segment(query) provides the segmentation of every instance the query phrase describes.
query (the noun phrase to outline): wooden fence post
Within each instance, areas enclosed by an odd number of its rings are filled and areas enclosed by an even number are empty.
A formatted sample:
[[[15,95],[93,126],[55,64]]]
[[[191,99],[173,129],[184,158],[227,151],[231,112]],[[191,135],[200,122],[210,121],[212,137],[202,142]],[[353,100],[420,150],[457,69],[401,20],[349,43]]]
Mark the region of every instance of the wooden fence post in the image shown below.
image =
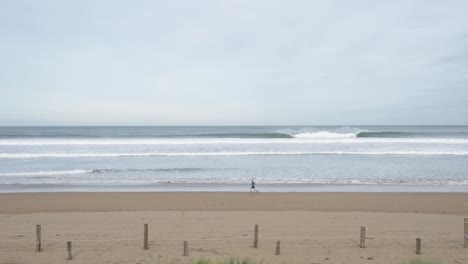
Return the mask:
[[[258,248],[258,226],[256,223],[254,230],[254,248]]]
[[[421,238],[416,238],[416,254],[419,255],[421,254]]]
[[[183,246],[183,256],[189,256],[188,247],[188,241],[184,241]]]
[[[281,242],[279,241],[277,241],[276,246],[276,255],[280,255],[280,250]]]
[[[36,252],[41,252],[41,225],[36,225]]]
[[[68,260],[72,260],[73,259],[72,256],[72,242],[70,241],[68,241],[67,244]]]
[[[468,218],[464,218],[464,247],[467,248],[468,248]]]
[[[361,225],[360,234],[360,248],[365,248],[366,246],[365,247],[366,231],[366,227],[362,226]]]
[[[148,225],[146,222],[144,225],[144,250],[148,250]]]

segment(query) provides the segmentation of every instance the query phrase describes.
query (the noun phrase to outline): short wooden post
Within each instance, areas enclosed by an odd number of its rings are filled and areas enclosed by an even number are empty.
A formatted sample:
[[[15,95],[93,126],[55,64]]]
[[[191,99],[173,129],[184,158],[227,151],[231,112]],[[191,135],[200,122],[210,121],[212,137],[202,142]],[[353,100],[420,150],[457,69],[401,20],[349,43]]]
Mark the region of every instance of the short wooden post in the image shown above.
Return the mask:
[[[280,255],[280,250],[281,242],[279,241],[277,241],[276,246],[276,255]]]
[[[258,230],[258,226],[256,223],[254,230],[254,248],[258,248],[258,234],[259,228]]]
[[[188,241],[184,241],[183,246],[183,256],[189,256],[188,247]]]
[[[41,225],[36,225],[36,252],[41,252]]]
[[[464,218],[464,247],[467,248],[468,248],[468,218]]]
[[[68,260],[72,260],[73,259],[72,254],[72,242],[70,241],[68,241],[67,244]]]
[[[361,225],[360,234],[360,248],[365,248],[366,246],[365,247],[366,231],[366,227],[362,226]]]
[[[421,254],[421,238],[416,238],[416,254],[419,255]]]
[[[148,250],[148,225],[146,222],[144,225],[144,250]]]

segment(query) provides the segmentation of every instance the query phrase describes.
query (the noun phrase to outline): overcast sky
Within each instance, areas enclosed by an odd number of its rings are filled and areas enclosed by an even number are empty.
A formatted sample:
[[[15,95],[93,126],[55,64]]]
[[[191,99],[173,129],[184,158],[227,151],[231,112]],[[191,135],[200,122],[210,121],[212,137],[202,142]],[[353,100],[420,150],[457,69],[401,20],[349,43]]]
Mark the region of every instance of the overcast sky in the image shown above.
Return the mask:
[[[324,125],[421,124],[425,125],[468,124],[468,1],[276,1],[272,0],[194,1],[120,1],[114,0],[46,1],[0,0],[0,125],[273,125],[277,124]]]

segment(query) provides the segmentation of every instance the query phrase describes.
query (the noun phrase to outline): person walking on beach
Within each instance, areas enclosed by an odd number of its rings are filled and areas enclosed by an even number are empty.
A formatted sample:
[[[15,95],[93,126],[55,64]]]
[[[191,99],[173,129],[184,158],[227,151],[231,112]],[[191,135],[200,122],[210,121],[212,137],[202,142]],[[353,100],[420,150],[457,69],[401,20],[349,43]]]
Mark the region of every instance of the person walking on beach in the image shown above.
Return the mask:
[[[255,191],[255,192],[259,192],[256,188],[255,186],[256,184],[254,180],[256,179],[254,178],[252,178],[251,181],[251,185],[250,192]]]

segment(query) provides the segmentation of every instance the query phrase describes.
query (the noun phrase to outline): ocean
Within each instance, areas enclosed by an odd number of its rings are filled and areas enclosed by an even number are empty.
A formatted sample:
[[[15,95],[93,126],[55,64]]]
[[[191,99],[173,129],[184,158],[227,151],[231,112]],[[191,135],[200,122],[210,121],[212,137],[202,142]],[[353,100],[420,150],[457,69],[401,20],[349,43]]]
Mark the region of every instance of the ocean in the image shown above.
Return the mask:
[[[249,191],[251,178],[255,178],[259,191],[292,192],[468,192],[468,126],[218,126],[202,126],[198,127],[0,127],[0,193],[15,192],[122,191]]]

